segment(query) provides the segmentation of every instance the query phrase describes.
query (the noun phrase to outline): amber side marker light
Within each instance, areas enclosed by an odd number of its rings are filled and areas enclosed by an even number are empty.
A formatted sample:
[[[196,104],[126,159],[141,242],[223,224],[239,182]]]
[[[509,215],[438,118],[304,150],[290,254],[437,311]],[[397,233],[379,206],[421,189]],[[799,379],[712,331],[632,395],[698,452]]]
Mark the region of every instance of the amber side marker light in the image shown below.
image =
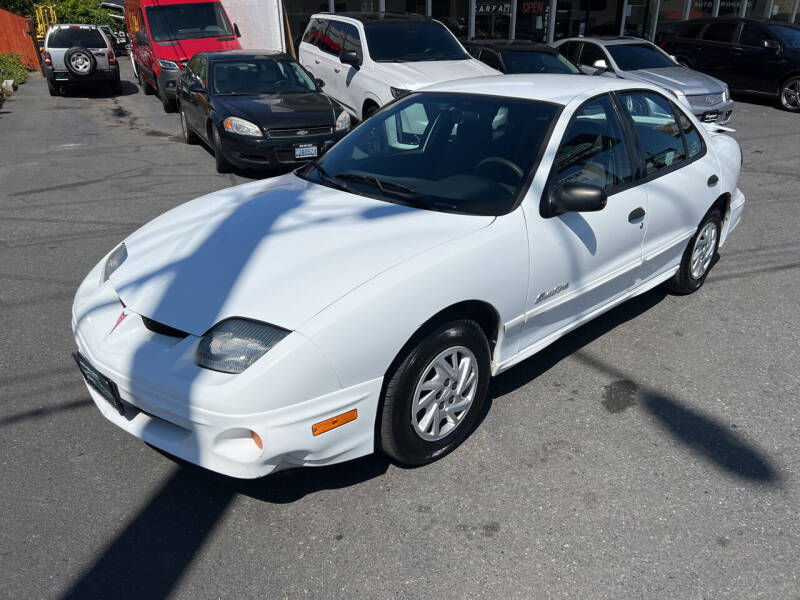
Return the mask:
[[[251,434],[252,439],[259,449],[263,450],[263,443],[260,437],[256,432],[251,430],[250,432]]]
[[[358,416],[357,409],[354,409],[312,425],[312,432],[315,437],[326,432],[357,419]]]

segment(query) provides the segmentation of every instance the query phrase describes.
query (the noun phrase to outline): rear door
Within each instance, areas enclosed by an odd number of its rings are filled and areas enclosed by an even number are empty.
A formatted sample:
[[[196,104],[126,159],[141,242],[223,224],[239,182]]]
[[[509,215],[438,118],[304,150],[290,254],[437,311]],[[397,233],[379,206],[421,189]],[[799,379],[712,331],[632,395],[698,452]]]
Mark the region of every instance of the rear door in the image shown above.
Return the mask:
[[[705,73],[719,78],[727,83],[731,78],[733,72],[736,68],[732,62],[733,40],[739,24],[735,21],[713,21],[702,32],[699,42],[700,50],[695,68]]]
[[[347,32],[348,24],[342,21],[330,20],[327,28],[318,45],[320,52],[314,66],[316,76],[322,79],[325,83],[325,92],[345,104],[349,104],[344,97],[346,71],[344,67],[349,71],[350,67],[339,62],[339,55],[342,50]]]
[[[319,68],[320,62],[319,57],[320,51],[318,47],[328,25],[327,20],[312,18],[309,23],[303,35],[300,45],[298,58],[302,66],[315,77],[322,78],[319,72]]]

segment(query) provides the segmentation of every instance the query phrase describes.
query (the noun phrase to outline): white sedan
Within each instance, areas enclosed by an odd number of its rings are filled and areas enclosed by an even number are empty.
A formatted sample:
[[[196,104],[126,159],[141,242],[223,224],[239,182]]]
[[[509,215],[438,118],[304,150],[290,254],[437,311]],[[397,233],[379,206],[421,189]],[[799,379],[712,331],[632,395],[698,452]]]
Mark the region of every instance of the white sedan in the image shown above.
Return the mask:
[[[556,75],[518,75],[445,82],[399,99],[363,123],[319,160],[285,176],[219,191],[175,208],[132,234],[98,263],[79,287],[72,310],[76,357],[97,407],[107,419],[148,443],[191,462],[234,477],[255,478],[288,466],[333,464],[380,450],[401,465],[422,465],[447,454],[469,435],[482,411],[491,377],[525,360],[571,330],[632,297],[661,284],[682,295],[701,288],[717,251],[740,220],[745,199],[737,185],[742,157],[737,143],[718,129],[708,129],[656,87],[623,81]]]

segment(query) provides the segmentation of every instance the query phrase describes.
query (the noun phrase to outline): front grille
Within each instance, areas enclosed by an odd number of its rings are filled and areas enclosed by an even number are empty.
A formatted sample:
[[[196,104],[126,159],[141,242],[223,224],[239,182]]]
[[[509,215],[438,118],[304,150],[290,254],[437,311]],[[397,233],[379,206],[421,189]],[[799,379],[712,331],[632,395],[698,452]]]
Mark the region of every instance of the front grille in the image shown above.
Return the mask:
[[[168,326],[143,316],[142,317],[143,323],[147,329],[155,333],[177,338],[186,338],[189,334],[180,330]]]
[[[309,136],[332,134],[333,129],[329,126],[324,126],[320,127],[299,128],[289,129],[272,129],[268,130],[269,137],[274,138],[301,138]]]
[[[691,95],[687,96],[689,103],[694,106],[703,106],[701,107],[711,106],[721,102],[723,94],[719,93],[720,94],[709,94]]]

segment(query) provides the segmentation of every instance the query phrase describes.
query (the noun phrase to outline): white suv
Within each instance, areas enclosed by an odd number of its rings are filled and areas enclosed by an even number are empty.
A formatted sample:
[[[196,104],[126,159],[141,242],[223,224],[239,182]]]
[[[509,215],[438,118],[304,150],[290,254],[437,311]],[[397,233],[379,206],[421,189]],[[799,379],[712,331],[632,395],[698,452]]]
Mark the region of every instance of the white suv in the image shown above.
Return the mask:
[[[498,75],[498,71],[471,57],[447,28],[438,21],[417,15],[384,13],[348,13],[336,14],[320,13],[312,16],[299,48],[299,60],[304,67],[325,84],[325,91],[343,105],[358,119],[365,119],[391,100],[408,92],[437,82],[488,75]]]

